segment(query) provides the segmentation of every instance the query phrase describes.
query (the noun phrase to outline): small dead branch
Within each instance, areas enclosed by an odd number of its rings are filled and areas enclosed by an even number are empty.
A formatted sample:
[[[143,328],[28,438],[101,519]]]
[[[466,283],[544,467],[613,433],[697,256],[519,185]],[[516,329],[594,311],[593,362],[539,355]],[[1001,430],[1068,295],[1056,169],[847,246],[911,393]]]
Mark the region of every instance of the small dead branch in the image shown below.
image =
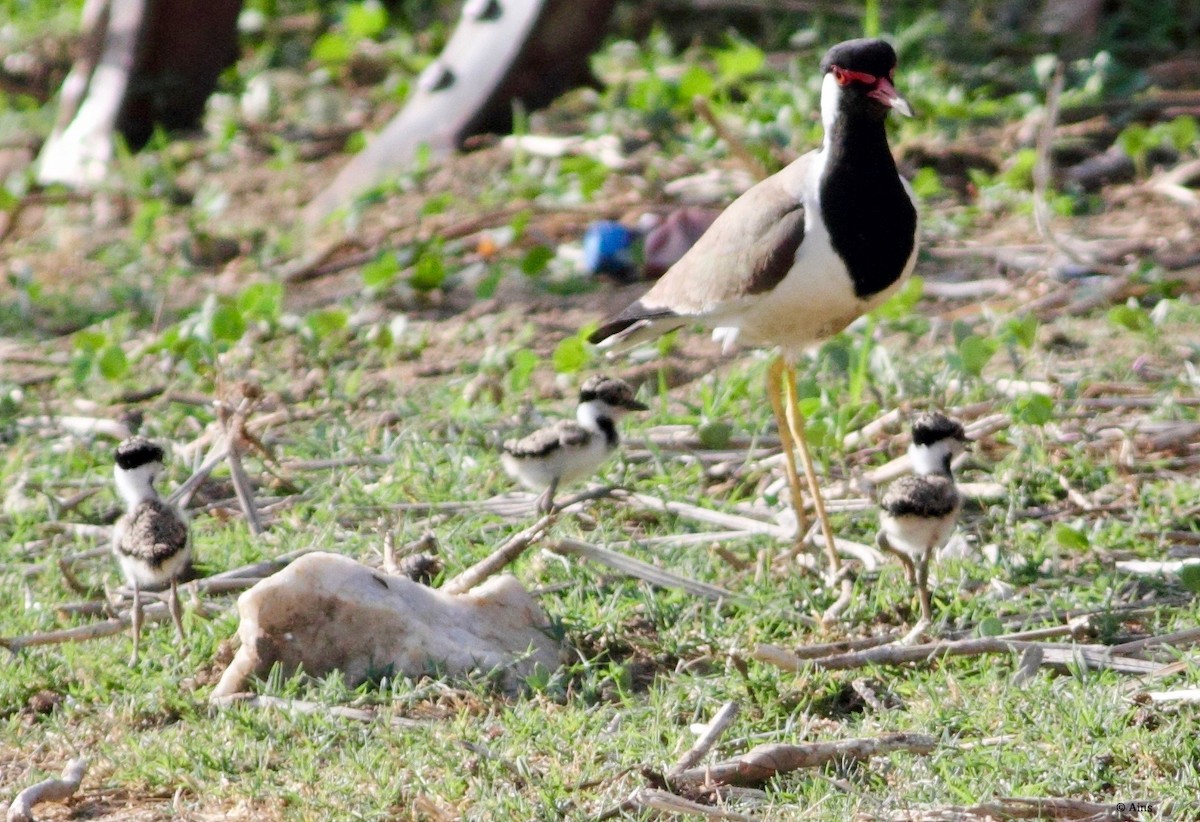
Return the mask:
[[[744,814],[719,807],[695,802],[660,789],[642,787],[635,790],[628,800],[629,810],[649,809],[671,814],[699,816],[710,819],[731,820],[738,822],[757,822],[762,818]]]
[[[325,715],[337,718],[369,723],[374,722],[380,717],[375,710],[323,704],[306,700],[288,699],[243,692],[213,697],[209,703],[223,709],[237,704],[258,709],[281,710],[292,714],[309,715]],[[392,717],[388,722],[393,728],[422,729],[431,727],[432,723],[403,717]]]
[[[9,807],[5,822],[34,822],[33,807],[45,802],[60,802],[69,798],[77,792],[88,766],[88,760],[82,756],[70,761],[65,768],[60,779],[48,779],[31,786],[21,791]]]
[[[747,148],[744,142],[730,131],[716,115],[704,97],[696,96],[692,103],[693,111],[711,127],[718,138],[725,142],[733,155],[756,180],[762,180],[769,176],[769,171]]]
[[[759,745],[740,756],[710,765],[690,769],[678,775],[676,780],[679,785],[755,785],[782,773],[849,759],[860,760],[901,751],[923,755],[931,754],[937,746],[934,737],[919,734],[897,733],[875,738],[862,738],[795,745],[779,743]]]
[[[1200,688],[1188,688],[1186,689],[1178,689],[1166,691],[1152,691],[1146,692],[1146,696],[1151,702],[1159,703],[1195,704],[1200,703]]]
[[[531,526],[513,535],[490,555],[444,583],[441,590],[449,594],[462,594],[499,572],[518,558],[526,550],[545,536],[557,517],[557,512],[553,511],[545,515]]]
[[[694,766],[705,756],[737,716],[740,710],[737,701],[729,701],[724,704],[695,742],[665,775],[669,783],[678,777],[681,773]]]
[[[751,655],[756,660],[799,673],[811,667],[826,670],[856,669],[870,665],[900,665],[918,662],[930,662],[951,656],[977,656],[996,653],[1013,654],[1037,647],[1043,654],[1042,664],[1061,666],[1075,663],[1094,668],[1109,668],[1120,672],[1140,674],[1154,673],[1162,666],[1158,663],[1113,653],[1113,649],[1106,646],[1023,642],[994,637],[937,642],[908,646],[890,645],[825,657],[803,658],[776,646],[764,644],[756,646]]]
[[[749,517],[717,511],[673,500],[666,500],[644,494],[621,491],[615,491],[613,496],[641,510],[669,512],[684,518],[710,525],[715,525],[738,531],[749,531],[770,536],[777,539],[784,540],[793,538],[792,529]]]
[[[549,550],[568,556],[576,556],[595,561],[626,574],[662,587],[679,589],[691,594],[715,600],[734,601],[740,599],[738,594],[719,587],[682,577],[631,557],[588,543],[571,539],[561,539],[548,546]]]
[[[842,615],[851,604],[853,597],[853,580],[848,577],[842,577],[840,584],[840,592],[838,597],[821,616],[822,624],[828,626],[836,624]]]

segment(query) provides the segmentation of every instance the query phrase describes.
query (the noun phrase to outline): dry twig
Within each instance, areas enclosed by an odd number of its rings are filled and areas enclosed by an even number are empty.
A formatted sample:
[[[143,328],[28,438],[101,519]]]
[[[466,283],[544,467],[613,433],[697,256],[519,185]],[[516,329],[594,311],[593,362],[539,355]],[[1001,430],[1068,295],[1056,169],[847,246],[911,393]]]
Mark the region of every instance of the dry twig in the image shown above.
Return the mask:
[[[209,701],[216,707],[225,708],[235,705],[242,705],[253,708],[282,710],[293,714],[314,715],[322,715],[362,722],[375,722],[378,718],[378,714],[375,710],[323,704],[305,700],[287,699],[244,692],[215,697]],[[399,728],[423,729],[430,727],[431,723],[402,717],[393,717],[388,721],[392,727]]]
[[[529,527],[513,535],[490,555],[446,582],[440,589],[447,594],[463,594],[500,571],[515,560],[528,548],[546,535],[557,516],[557,511],[551,511]]]
[[[46,802],[60,802],[74,795],[78,790],[88,765],[88,760],[83,757],[77,757],[68,763],[59,779],[48,779],[26,788],[20,792],[9,807],[6,818],[6,822],[34,822],[33,808],[37,805]]]
[[[729,701],[724,704],[695,742],[666,774],[666,779],[670,782],[678,777],[681,773],[694,766],[705,756],[737,716],[739,712],[739,704],[735,701]]]
[[[740,756],[710,765],[690,769],[678,775],[675,781],[682,785],[755,785],[779,774],[836,761],[851,759],[859,760],[900,751],[924,755],[931,753],[937,746],[933,737],[919,734],[897,733],[875,738],[862,738],[795,745],[779,743],[759,745]]]

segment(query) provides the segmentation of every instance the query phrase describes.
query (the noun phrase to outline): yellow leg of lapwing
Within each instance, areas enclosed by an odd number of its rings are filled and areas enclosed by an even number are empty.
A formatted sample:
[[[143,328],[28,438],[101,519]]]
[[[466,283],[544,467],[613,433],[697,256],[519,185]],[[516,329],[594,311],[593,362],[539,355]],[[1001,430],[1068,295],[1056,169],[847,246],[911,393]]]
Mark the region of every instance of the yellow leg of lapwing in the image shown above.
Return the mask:
[[[781,359],[784,376],[784,388],[787,426],[794,441],[798,445],[813,502],[816,516],[821,525],[826,545],[830,579],[840,570],[840,561],[831,525],[824,504],[814,465],[804,432],[805,422],[798,406],[795,369]]]
[[[801,542],[807,534],[809,526],[803,502],[803,495],[795,460],[794,446],[788,423],[787,413],[784,407],[784,399],[785,389],[783,383],[786,378],[784,373],[785,365],[783,357],[777,357],[768,368],[767,377],[767,392],[776,420],[784,458],[785,469],[790,489],[791,497],[797,520],[797,543]]]

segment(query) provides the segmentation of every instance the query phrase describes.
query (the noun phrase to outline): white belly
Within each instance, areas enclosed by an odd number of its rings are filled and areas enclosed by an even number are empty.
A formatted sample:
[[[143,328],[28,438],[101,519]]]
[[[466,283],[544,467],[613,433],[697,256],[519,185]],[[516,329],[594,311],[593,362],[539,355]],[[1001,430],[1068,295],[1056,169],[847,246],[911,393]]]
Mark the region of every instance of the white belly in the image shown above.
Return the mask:
[[[593,436],[587,444],[573,447],[561,447],[545,457],[519,459],[507,453],[502,454],[502,462],[507,473],[528,489],[536,491],[544,490],[556,479],[560,487],[591,476],[605,460],[610,450],[602,436]]]
[[[168,558],[160,565],[155,567],[144,561],[121,553],[117,553],[118,560],[128,584],[132,585],[136,582],[142,589],[152,589],[164,587],[173,579],[178,577],[186,568],[191,556],[190,546]]]
[[[925,553],[932,553],[947,543],[952,535],[956,525],[956,515],[951,515],[941,518],[931,518],[911,516],[895,517],[885,513],[881,515],[881,525],[890,545],[916,558]]]

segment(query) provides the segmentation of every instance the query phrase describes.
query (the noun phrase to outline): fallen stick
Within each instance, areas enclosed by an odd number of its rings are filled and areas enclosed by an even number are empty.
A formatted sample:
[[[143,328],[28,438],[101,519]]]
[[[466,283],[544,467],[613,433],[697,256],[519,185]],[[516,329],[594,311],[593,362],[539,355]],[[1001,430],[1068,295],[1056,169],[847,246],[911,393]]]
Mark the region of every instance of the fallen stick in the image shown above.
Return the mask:
[[[740,813],[712,805],[708,805],[692,801],[660,789],[641,787],[633,792],[628,801],[631,810],[642,809],[650,809],[671,814],[687,814],[711,819],[732,820],[736,822],[758,822],[761,818]]]
[[[715,600],[736,601],[741,598],[738,594],[716,586],[682,577],[631,557],[588,543],[571,539],[561,539],[548,546],[549,550],[559,554],[576,556],[595,561],[626,574],[662,587],[679,589],[694,595]]]
[[[923,755],[931,754],[936,748],[936,740],[928,735],[904,733],[895,733],[876,738],[862,738],[795,745],[780,743],[771,743],[757,746],[741,756],[709,765],[689,769],[675,777],[678,785],[753,785],[761,783],[774,776],[803,768],[819,766],[832,761],[860,760],[901,751]]]
[[[668,784],[685,771],[694,766],[705,756],[737,716],[740,709],[737,701],[727,701],[710,722],[705,730],[670,770],[666,774]]]
[[[981,638],[938,642],[907,646],[889,645],[824,657],[804,658],[776,646],[764,644],[758,645],[751,654],[752,658],[794,672],[803,672],[811,667],[824,670],[848,670],[873,665],[901,665],[916,662],[929,662],[951,656],[978,656],[996,653],[1022,653],[1032,647],[1043,652],[1043,664],[1064,665],[1078,661],[1092,667],[1105,667],[1128,673],[1153,673],[1161,667],[1159,663],[1113,654],[1108,646],[1044,643],[1010,640],[997,637]]]
[[[5,822],[34,822],[33,808],[37,805],[46,802],[60,802],[74,795],[78,790],[88,765],[88,760],[82,756],[71,760],[64,769],[60,779],[48,779],[26,788],[20,792],[9,807]]]
[[[338,706],[331,706],[311,701],[281,698],[244,692],[213,697],[209,703],[220,708],[227,708],[233,705],[241,705],[258,709],[275,709],[303,715],[324,715],[361,722],[375,722],[379,717],[375,710]],[[402,717],[393,717],[388,721],[392,727],[399,728],[423,729],[431,727],[434,723]]]
[[[446,594],[462,594],[494,575],[514,561],[533,544],[545,536],[557,516],[557,512],[549,512],[533,525],[513,535],[490,555],[446,582],[441,589]]]
[[[1111,649],[1114,654],[1124,654],[1139,653],[1147,649],[1165,645],[1174,648],[1180,648],[1200,642],[1200,628],[1191,628],[1163,635],[1149,637],[1115,646]]]
[[[644,494],[618,491],[613,494],[615,498],[631,503],[636,507],[644,510],[661,511],[672,513],[687,519],[739,531],[752,531],[779,539],[791,539],[794,535],[792,529],[748,517],[726,513],[677,501],[665,500]]]

